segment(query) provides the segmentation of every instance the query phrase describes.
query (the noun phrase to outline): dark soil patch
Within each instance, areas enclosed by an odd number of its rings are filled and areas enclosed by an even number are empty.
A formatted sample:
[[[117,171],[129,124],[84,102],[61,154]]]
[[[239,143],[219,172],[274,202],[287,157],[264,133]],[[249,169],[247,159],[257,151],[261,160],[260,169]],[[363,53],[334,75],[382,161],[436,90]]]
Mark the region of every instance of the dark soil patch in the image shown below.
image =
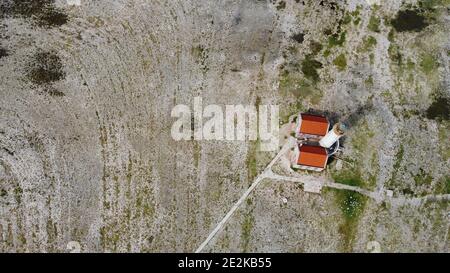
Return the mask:
[[[51,96],[56,97],[61,97],[66,95],[62,92],[52,87],[47,87],[49,88],[45,88],[45,92]]]
[[[286,2],[284,1],[280,1],[276,7],[277,10],[282,10],[286,8]]]
[[[30,81],[35,84],[40,85],[44,85],[52,83],[60,80],[65,78],[65,74],[63,71],[63,66],[60,59],[58,55],[53,52],[37,52],[33,57],[29,64],[27,76]]]
[[[349,113],[343,120],[340,120],[349,127],[356,126],[360,121],[361,120],[373,110],[373,105],[371,101],[369,101],[364,104],[359,106],[358,107],[358,108]]]
[[[428,109],[427,109],[426,113],[426,117],[429,119],[449,120],[450,114],[450,99],[445,97],[439,97],[434,100],[434,101]]]
[[[299,43],[303,43],[304,39],[304,34],[302,33],[296,33],[298,34],[294,34],[291,38],[297,42]]]
[[[427,22],[425,17],[417,10],[402,10],[397,13],[396,19],[395,17],[391,22],[392,26],[394,27],[396,31],[401,32],[413,31],[418,32],[422,31],[423,29],[429,25],[429,23]]]
[[[37,25],[41,27],[45,27],[49,28],[64,25],[68,20],[68,16],[58,9],[53,6],[54,0],[5,0],[0,4],[0,8],[1,12],[0,18],[8,17],[12,16],[13,17],[29,18],[35,21]]]
[[[4,49],[5,48],[0,48],[0,59],[4,58],[5,57],[9,56],[8,50]]]

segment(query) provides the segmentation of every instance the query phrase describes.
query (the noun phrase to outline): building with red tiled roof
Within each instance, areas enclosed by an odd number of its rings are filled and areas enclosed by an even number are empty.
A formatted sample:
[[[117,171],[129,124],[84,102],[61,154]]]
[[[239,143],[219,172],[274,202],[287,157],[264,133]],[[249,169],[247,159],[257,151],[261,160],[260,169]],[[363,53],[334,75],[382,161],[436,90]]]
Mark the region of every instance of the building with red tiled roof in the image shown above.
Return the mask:
[[[330,124],[326,117],[315,115],[309,114],[305,114],[301,113],[303,114],[299,114],[297,121],[296,136],[299,138],[312,138],[317,137],[319,138],[325,136],[329,130]]]
[[[292,167],[305,170],[317,171],[321,171],[325,169],[328,160],[328,156],[327,151],[324,147],[304,144],[300,144],[295,147],[293,158],[293,163]]]
[[[337,152],[339,147],[339,138],[343,136],[346,129],[346,125],[339,123],[334,125],[332,130],[330,130],[330,123],[326,117],[318,115],[300,113],[297,118],[297,122],[295,130],[295,136],[297,140],[297,145],[291,154],[290,152],[291,167],[297,169],[317,171],[323,171],[326,167],[328,158]]]

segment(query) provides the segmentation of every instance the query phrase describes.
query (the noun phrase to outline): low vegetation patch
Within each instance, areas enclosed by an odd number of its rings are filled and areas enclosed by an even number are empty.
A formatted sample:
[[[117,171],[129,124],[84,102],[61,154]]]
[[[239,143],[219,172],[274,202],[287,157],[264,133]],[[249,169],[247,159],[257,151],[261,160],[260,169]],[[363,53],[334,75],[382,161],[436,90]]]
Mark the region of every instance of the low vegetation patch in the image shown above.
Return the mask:
[[[255,219],[253,215],[253,210],[249,210],[244,217],[243,221],[241,224],[241,236],[242,252],[248,252],[249,250],[249,246],[251,238],[251,234],[254,226],[254,223]]]
[[[374,15],[372,15],[369,20],[368,27],[368,29],[374,32],[380,32],[380,25],[381,21],[380,18],[379,18]]]
[[[359,221],[360,217],[364,210],[367,199],[367,197],[353,191],[343,190],[336,190],[335,189],[331,190],[335,193],[337,203],[342,213],[343,219],[343,223],[339,227],[339,232],[342,236],[343,240],[343,251],[351,252],[354,241],[356,234]],[[349,177],[337,178],[336,182],[337,182],[354,186],[360,185],[361,181],[359,178],[352,176]]]
[[[318,72],[319,69],[323,68],[323,67],[322,63],[314,59],[313,58],[313,57],[309,55],[302,61],[301,66],[301,70],[305,76],[307,78],[313,81],[313,82],[317,82],[321,80],[320,79]]]
[[[362,53],[364,52],[368,52],[370,51],[376,46],[377,42],[376,38],[372,36],[369,36],[364,39],[362,44],[358,49],[358,51]]]
[[[356,192],[345,190],[333,190],[336,195],[336,200],[342,213],[344,220],[339,229],[340,234],[343,236],[343,251],[351,252],[353,243],[356,233],[359,220],[364,210],[367,199],[367,197]],[[335,182],[347,185],[360,187],[364,185],[359,171],[354,169],[333,174],[333,178]]]
[[[414,177],[415,184],[417,187],[422,185],[429,186],[431,185],[433,179],[431,175],[422,169],[419,169],[419,171]]]
[[[346,40],[346,33],[345,31],[339,34],[340,33],[338,33],[331,35],[328,39],[328,44],[329,48],[331,48],[337,46],[343,46]]]
[[[297,71],[288,72],[287,69],[281,73],[280,78],[279,86],[280,92],[284,95],[290,94],[294,95],[298,103],[300,103],[305,100],[309,100],[313,105],[319,103],[323,96],[323,92],[319,89],[316,86],[313,82],[304,77]],[[291,116],[291,112],[295,113],[299,111],[299,107],[297,104],[292,111],[288,111]],[[282,111],[286,110],[286,108],[283,108]],[[316,76],[312,76],[313,79]]]
[[[438,194],[450,194],[450,176],[446,175],[448,176],[445,176],[440,179],[439,180],[436,186],[436,190],[435,193]]]
[[[421,56],[421,59],[420,66],[422,70],[425,74],[429,75],[436,71],[437,67],[438,69],[438,64],[437,59],[434,55],[430,54],[425,54]]]
[[[339,71],[343,71],[345,70],[347,66],[347,62],[345,54],[341,54],[335,58],[333,62],[333,64],[337,67]]]
[[[393,63],[398,65],[399,66],[403,65],[402,64],[402,54],[398,45],[394,44],[391,43],[389,47],[388,52],[390,58]]]

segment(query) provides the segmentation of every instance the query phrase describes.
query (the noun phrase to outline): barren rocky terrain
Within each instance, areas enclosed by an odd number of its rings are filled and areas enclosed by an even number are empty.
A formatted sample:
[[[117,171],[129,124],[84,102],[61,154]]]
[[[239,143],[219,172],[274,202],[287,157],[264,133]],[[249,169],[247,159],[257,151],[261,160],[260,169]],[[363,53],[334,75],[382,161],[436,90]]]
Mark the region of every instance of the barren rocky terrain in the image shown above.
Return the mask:
[[[83,0],[78,1],[52,0],[0,0],[0,252],[68,252],[67,243],[78,241],[83,252],[190,252],[195,250],[277,152],[261,152],[256,141],[174,141],[170,133],[174,120],[170,111],[178,104],[192,105],[194,97],[201,96],[204,104],[280,105],[281,125],[292,115],[305,110],[325,114],[332,120],[344,121],[351,126],[343,141],[344,147],[339,166],[335,159],[323,175],[336,182],[375,191],[391,190],[395,198],[404,198],[405,202],[378,202],[354,192],[324,188],[321,194],[306,193],[298,184],[265,179],[204,250],[222,252],[367,252],[369,242],[377,242],[384,252],[450,252],[450,199],[434,198],[450,195],[450,65],[450,2],[446,0],[335,0],[236,0],[218,1],[196,0]]]

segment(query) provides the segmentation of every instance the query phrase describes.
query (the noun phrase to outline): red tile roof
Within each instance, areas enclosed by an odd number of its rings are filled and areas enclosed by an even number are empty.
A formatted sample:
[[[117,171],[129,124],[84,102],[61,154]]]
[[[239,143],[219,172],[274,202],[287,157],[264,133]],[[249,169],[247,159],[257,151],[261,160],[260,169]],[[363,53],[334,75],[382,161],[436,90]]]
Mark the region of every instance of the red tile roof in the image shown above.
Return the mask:
[[[329,124],[328,120],[325,118],[326,117],[307,114],[301,114],[301,120],[300,133],[305,134],[324,136],[327,134],[329,128]]]
[[[325,166],[327,162],[327,152],[325,148],[318,146],[302,145],[300,148],[300,152],[298,160],[298,164],[301,165],[320,168],[325,168]]]

